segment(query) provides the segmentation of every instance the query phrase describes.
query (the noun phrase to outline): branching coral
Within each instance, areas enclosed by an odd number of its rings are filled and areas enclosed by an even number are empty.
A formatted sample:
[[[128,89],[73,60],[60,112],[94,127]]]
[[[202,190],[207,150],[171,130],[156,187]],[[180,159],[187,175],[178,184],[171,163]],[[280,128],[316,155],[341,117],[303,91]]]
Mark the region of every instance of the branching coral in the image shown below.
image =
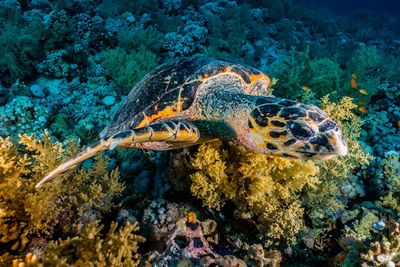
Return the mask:
[[[143,237],[131,233],[138,230],[136,222],[132,225],[128,222],[125,226],[121,227],[117,230],[119,224],[112,222],[107,234],[103,235],[102,232],[104,225],[99,225],[99,221],[94,221],[83,227],[80,225],[77,226],[77,235],[71,238],[57,241],[53,241],[48,244],[45,254],[45,259],[42,266],[139,266],[138,254],[136,253],[138,249],[138,243],[146,241]]]
[[[120,194],[124,186],[118,181],[120,172],[116,169],[109,173],[107,169],[108,159],[101,156],[97,156],[93,165],[90,169],[79,168],[72,172],[61,177],[58,183],[51,183],[40,189],[34,189],[35,184],[59,164],[62,160],[78,153],[79,149],[79,143],[72,139],[63,144],[52,140],[49,134],[46,132],[39,138],[33,135],[20,135],[19,145],[13,144],[9,138],[0,138],[0,242],[8,244],[12,251],[22,251],[32,241],[39,236],[45,235],[50,239],[57,228],[66,235],[70,234],[72,224],[77,221],[88,222],[98,219],[95,215],[90,218],[90,214],[98,214],[109,211],[112,206],[112,198]]]
[[[233,201],[241,211],[248,212],[253,217],[257,217],[259,229],[272,238],[293,240],[294,236],[300,231],[303,225],[302,217],[303,209],[300,200],[300,194],[304,188],[313,186],[319,182],[315,176],[318,172],[318,167],[311,161],[300,161],[284,159],[260,154],[240,147],[232,146],[227,149],[222,149],[219,142],[200,146],[197,154],[192,158],[191,162],[194,172],[190,177],[192,194],[201,199],[205,206],[220,209],[228,199]]]

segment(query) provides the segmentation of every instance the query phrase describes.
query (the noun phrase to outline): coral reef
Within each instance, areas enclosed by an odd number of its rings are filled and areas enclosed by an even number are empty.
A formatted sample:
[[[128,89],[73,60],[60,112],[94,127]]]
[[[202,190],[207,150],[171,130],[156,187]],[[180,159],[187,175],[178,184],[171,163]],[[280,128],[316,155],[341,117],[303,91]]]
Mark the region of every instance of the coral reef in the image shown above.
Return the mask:
[[[341,266],[395,266],[399,264],[397,220],[400,214],[400,89],[400,61],[399,20],[388,13],[379,14],[382,7],[398,11],[394,3],[378,3],[368,12],[369,5],[345,4],[346,14],[320,7],[324,1],[312,1],[308,4],[289,0],[219,0],[205,1],[179,0],[27,1],[5,0],[0,2],[0,174],[0,266],[95,265],[143,265],[147,262],[228,266],[315,266],[321,264]],[[121,101],[138,80],[155,67],[172,57],[207,55],[250,65],[264,71],[274,82],[274,95],[318,105],[340,125],[349,147],[349,155],[324,162],[289,161],[260,155],[226,143],[217,143],[171,152],[114,150],[83,163],[81,167],[39,190],[33,185],[59,163],[77,153],[81,143],[85,145],[96,141],[101,128],[105,127]],[[184,244],[192,252],[198,251],[189,241],[188,234],[197,234],[209,254],[194,258],[185,253]],[[186,224],[202,226],[194,233]],[[195,212],[201,219],[194,219],[190,212]],[[326,7],[336,5],[332,0]]]
[[[136,224],[132,225],[128,222],[125,226],[118,228],[118,223],[112,222],[108,231],[104,236],[101,232],[105,225],[99,225],[99,221],[93,221],[84,226],[78,225],[76,236],[70,237],[64,240],[55,241],[49,242],[46,248],[45,259],[42,264],[45,266],[57,266],[61,265],[68,266],[86,266],[90,265],[99,266],[139,266],[138,244],[146,240],[142,237],[131,233],[135,231],[139,229]]]
[[[374,240],[364,240],[353,233],[350,233],[348,238],[353,239],[352,244],[349,249],[349,251],[343,262],[342,261],[343,266],[396,266],[400,263],[400,236],[399,223],[394,223],[389,227],[391,228],[377,235]]]
[[[293,240],[294,236],[302,229],[303,224],[302,215],[304,210],[299,201],[300,194],[305,187],[311,187],[318,183],[317,174],[319,169],[310,161],[302,162],[263,155],[239,147],[231,146],[227,149],[223,149],[220,142],[201,145],[195,156],[191,159],[190,163],[192,170],[190,188],[193,195],[201,199],[204,205],[219,210],[227,200],[233,201],[237,207],[239,213],[244,212],[251,217],[257,217],[259,230],[271,238]]]
[[[137,27],[134,32],[124,29],[121,30],[118,35],[119,47],[114,49],[109,49],[104,52],[104,60],[102,64],[107,70],[110,75],[118,85],[120,89],[120,93],[125,94],[129,93],[135,83],[137,82],[160,62],[158,55],[154,52],[158,51],[161,46],[158,32],[152,28],[144,29]]]
[[[50,170],[57,166],[64,157],[69,157],[77,152],[80,144],[71,139],[65,144],[53,141],[47,132],[39,138],[35,136],[20,135],[19,146],[12,143],[9,138],[0,138],[0,185],[1,189],[0,200],[0,227],[1,231],[0,242],[10,244],[10,251],[23,251],[35,243],[35,240],[41,236],[45,235],[49,238],[55,234],[59,228],[66,236],[71,232],[71,225],[75,222],[88,223],[102,218],[102,214],[110,212],[113,205],[111,201],[114,196],[118,196],[123,191],[123,185],[118,182],[119,176],[118,170],[114,170],[109,173],[107,169],[108,160],[101,156],[96,157],[92,167],[88,170],[81,168],[66,176],[57,184],[53,184],[39,190],[34,189],[34,185]]]

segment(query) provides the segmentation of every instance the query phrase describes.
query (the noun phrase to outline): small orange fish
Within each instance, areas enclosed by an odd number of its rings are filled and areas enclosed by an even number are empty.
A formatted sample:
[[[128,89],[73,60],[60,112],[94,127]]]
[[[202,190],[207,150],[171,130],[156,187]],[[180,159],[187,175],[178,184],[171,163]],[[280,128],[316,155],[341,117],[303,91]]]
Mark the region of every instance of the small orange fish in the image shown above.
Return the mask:
[[[295,101],[300,102],[302,100],[300,98],[296,98]]]
[[[363,113],[367,113],[367,111],[365,107],[359,107],[358,109]]]
[[[397,122],[397,127],[400,128],[400,121]]]
[[[360,89],[359,92],[363,94],[368,95],[368,92],[364,89]]]
[[[368,102],[363,100],[359,100],[358,103],[358,104],[363,105],[369,104],[368,103]]]
[[[356,119],[360,118],[355,114],[354,113],[352,114],[355,119]]]
[[[357,88],[357,84],[355,79],[353,78],[351,81],[351,86],[354,90],[355,89]]]
[[[354,73],[353,72],[352,76],[357,82],[358,80],[358,75]]]
[[[307,86],[302,86],[302,89],[306,91],[306,90],[310,90],[311,89]]]

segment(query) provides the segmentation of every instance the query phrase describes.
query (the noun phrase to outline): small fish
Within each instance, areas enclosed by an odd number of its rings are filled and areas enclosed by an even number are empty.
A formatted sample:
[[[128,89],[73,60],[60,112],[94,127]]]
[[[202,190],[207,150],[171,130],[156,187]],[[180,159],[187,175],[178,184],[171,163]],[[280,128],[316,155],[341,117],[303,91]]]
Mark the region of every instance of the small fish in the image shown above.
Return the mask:
[[[365,107],[359,107],[358,109],[363,113],[367,113],[367,111]]]
[[[356,119],[360,118],[355,114],[354,113],[352,114],[355,119]]]
[[[397,127],[400,128],[400,121],[397,121]]]
[[[358,104],[363,105],[369,104],[368,103],[368,102],[363,100],[359,100],[358,103]]]
[[[358,82],[358,75],[354,73],[353,72],[352,76],[356,82],[357,80]]]
[[[302,89],[306,91],[311,89],[307,86],[302,86]]]
[[[368,92],[364,89],[360,89],[359,92],[363,94],[368,95]]]
[[[300,102],[301,100],[299,97],[295,99],[295,101]]]
[[[357,84],[355,79],[353,78],[351,81],[351,86],[354,90],[355,89],[357,88]]]

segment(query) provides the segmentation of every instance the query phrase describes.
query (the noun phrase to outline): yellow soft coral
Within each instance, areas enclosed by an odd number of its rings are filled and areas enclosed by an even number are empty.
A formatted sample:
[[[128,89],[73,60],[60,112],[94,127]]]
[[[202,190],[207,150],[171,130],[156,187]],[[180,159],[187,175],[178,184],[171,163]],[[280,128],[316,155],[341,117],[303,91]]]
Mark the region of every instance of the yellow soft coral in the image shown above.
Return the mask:
[[[299,232],[303,225],[303,210],[299,201],[300,192],[307,186],[313,186],[319,182],[315,176],[319,171],[312,161],[300,161],[268,156],[237,146],[231,146],[227,149],[222,149],[220,142],[201,145],[191,162],[194,172],[190,177],[192,181],[191,186],[191,193],[204,201],[202,205],[218,209],[224,204],[225,200],[230,199],[235,203],[240,211],[248,212],[251,216],[258,217],[259,227],[261,231],[273,238],[291,240]]]
[[[139,242],[144,242],[145,238],[131,233],[139,229],[136,222],[132,225],[128,223],[117,231],[118,223],[112,222],[107,234],[104,236],[101,232],[105,225],[99,225],[98,221],[89,223],[84,229],[80,224],[77,228],[77,235],[71,238],[65,240],[53,241],[49,243],[45,255],[43,266],[138,266],[139,263],[137,251]]]
[[[238,208],[238,214],[246,214],[257,219],[258,227],[262,232],[273,238],[293,241],[295,235],[303,228],[303,215],[305,206],[317,212],[329,209],[335,210],[342,205],[337,198],[341,195],[340,187],[347,183],[356,183],[352,172],[361,165],[367,164],[372,157],[363,151],[358,140],[361,130],[361,121],[355,118],[351,110],[357,106],[352,103],[352,98],[344,97],[337,103],[329,102],[329,95],[321,99],[321,106],[332,119],[339,123],[349,147],[349,155],[344,157],[336,157],[332,160],[315,163],[311,161],[292,160],[264,155],[238,146],[227,146],[223,149],[220,142],[205,144],[200,146],[196,155],[191,160],[188,167],[192,169],[190,190],[192,194],[203,201],[203,205],[211,208],[220,209],[227,199],[234,202]]]
[[[65,144],[53,141],[46,131],[40,138],[32,135],[20,135],[19,145],[13,144],[9,138],[0,138],[0,243],[8,243],[11,252],[16,250],[21,251],[25,248],[27,243],[35,237],[46,235],[50,239],[55,225],[67,235],[73,222],[77,220],[82,221],[86,220],[84,211],[90,209],[104,211],[108,210],[112,207],[111,198],[122,193],[123,185],[118,181],[119,177],[118,169],[108,172],[107,167],[109,160],[101,156],[97,156],[92,167],[86,170],[82,167],[65,175],[56,183],[51,183],[40,189],[35,189],[35,184],[60,163],[64,157],[69,157],[79,151],[79,143],[71,139]]]

